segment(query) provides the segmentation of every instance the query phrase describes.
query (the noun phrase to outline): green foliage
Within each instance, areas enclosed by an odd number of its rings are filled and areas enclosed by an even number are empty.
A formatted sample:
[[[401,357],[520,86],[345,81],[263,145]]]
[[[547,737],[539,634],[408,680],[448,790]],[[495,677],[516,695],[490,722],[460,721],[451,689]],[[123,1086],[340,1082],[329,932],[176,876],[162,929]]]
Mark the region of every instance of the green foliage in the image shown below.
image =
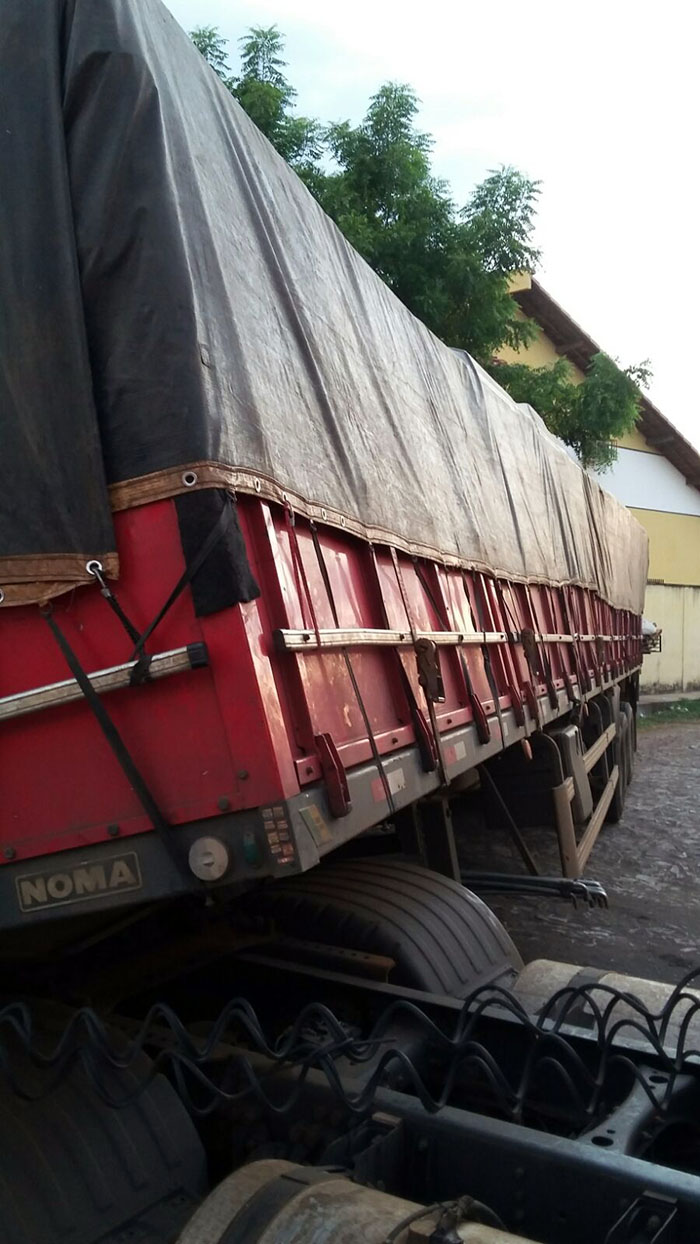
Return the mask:
[[[504,167],[491,173],[474,191],[462,214],[467,225],[470,245],[486,270],[508,273],[534,271],[540,261],[540,252],[532,244],[540,182],[531,181],[513,167]]]
[[[190,39],[224,83],[229,86],[231,80],[226,51],[227,40],[220,35],[216,27],[206,26],[195,28],[189,32]]]
[[[254,122],[281,154],[313,188],[318,173],[317,164],[322,154],[323,140],[322,128],[317,121],[294,115],[291,110],[297,93],[285,78],[284,41],[279,29],[272,27],[252,27],[239,41],[241,50],[241,71],[239,77],[231,76],[225,49],[227,42],[214,27],[201,27],[190,32],[190,36],[202,54]]]
[[[576,385],[564,359],[550,369],[493,363],[493,355],[503,344],[519,350],[538,335],[534,324],[519,317],[508,287],[512,274],[536,269],[540,255],[532,240],[540,185],[510,166],[492,170],[458,211],[444,182],[434,176],[431,165],[432,138],[417,127],[419,100],[410,85],[386,82],[371,99],[365,117],[356,127],[345,121],[326,126],[293,112],[296,92],[287,79],[283,37],[276,26],[256,26],[240,40],[240,75],[233,76],[227,63],[226,42],[215,27],[200,27],[190,33],[197,47],[261,131],[295,169],[345,235],[399,298],[447,344],[465,349],[486,365],[517,401],[532,404],[552,430],[574,448],[583,464],[604,470],[615,458],[614,439],[633,427],[639,411],[640,390],[649,378],[648,364],[622,370],[606,354],[595,355],[583,383]]]
[[[278,90],[285,102],[289,103],[296,93],[290,86],[283,72],[287,64],[282,55],[284,48],[284,39],[275,25],[268,27],[251,27],[246,35],[239,40],[241,51],[241,81],[256,81],[268,84]]]
[[[445,184],[432,174],[430,160],[432,140],[415,126],[419,100],[407,84],[387,83],[372,97],[366,116],[357,128],[344,121],[326,129],[326,143],[337,167],[324,180],[317,193],[322,204],[351,242],[409,308],[446,342],[485,360],[505,341],[517,347],[532,339],[532,326],[516,317],[516,309],[508,292],[509,275],[532,267],[538,256],[530,241],[538,186],[509,167],[494,171],[475,191],[462,213],[456,211]]]
[[[641,395],[640,386],[646,386],[651,378],[648,361],[623,370],[605,353],[593,355],[582,384],[575,383],[569,365],[562,358],[551,368],[531,368],[524,364],[493,364],[490,368],[493,375],[518,403],[528,403],[536,409],[550,429],[573,448],[584,466],[605,471],[617,457],[613,441],[633,429],[639,414]]]
[[[650,712],[648,710],[638,717],[638,728],[646,729],[669,724],[700,724],[700,699],[688,699],[670,702],[662,707]]]

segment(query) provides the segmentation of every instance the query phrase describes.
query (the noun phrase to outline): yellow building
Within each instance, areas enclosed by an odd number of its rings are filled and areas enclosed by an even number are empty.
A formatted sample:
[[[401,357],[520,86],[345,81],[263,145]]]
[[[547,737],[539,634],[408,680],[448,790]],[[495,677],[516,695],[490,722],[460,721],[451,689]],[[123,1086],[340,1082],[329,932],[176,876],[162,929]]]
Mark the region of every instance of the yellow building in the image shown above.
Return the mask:
[[[636,430],[620,439],[616,461],[609,470],[598,475],[599,482],[630,508],[649,534],[651,561],[644,615],[663,629],[661,652],[645,656],[641,687],[645,692],[700,689],[700,454],[645,396]],[[549,296],[536,279],[524,274],[515,278],[510,289],[519,306],[519,314],[535,322],[539,333],[533,343],[517,352],[504,346],[498,356],[504,363],[524,362],[533,367],[550,366],[562,356],[569,362],[574,378],[580,381],[593,355],[602,348]]]

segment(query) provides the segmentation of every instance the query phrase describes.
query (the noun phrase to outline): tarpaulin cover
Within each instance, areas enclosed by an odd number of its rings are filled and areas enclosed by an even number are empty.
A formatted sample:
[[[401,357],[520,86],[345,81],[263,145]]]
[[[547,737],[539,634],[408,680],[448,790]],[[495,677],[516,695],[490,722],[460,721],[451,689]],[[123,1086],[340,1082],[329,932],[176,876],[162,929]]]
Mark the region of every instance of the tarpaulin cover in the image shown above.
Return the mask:
[[[468,356],[448,349],[407,311],[351,247],[234,101],[159,0],[4,0],[0,28],[0,234],[1,327],[0,583],[7,602],[43,599],[86,578],[85,562],[98,556],[113,574],[119,572],[111,511],[196,488],[225,487],[261,494],[372,540],[516,579],[592,586],[611,604],[641,612],[647,568],[646,538],[633,517],[576,465],[531,409],[517,406]]]

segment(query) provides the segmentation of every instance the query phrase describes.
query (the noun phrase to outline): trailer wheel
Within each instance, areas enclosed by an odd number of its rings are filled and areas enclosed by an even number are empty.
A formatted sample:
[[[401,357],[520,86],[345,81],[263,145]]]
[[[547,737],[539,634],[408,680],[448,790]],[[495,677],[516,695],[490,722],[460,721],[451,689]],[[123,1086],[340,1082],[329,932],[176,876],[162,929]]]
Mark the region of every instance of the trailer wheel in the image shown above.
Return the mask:
[[[522,960],[504,927],[482,900],[457,882],[396,857],[331,861],[298,877],[271,885],[254,894],[255,912],[264,911],[284,934],[345,948],[388,956],[395,962],[390,981],[441,995],[464,997],[480,984],[513,976],[522,966]]]

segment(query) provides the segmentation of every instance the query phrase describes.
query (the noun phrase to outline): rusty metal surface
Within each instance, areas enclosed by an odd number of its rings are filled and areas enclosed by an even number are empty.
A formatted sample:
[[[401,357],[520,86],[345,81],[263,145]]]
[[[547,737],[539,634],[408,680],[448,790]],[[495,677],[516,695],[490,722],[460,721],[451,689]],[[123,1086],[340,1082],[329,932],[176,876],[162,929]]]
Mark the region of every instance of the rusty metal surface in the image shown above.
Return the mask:
[[[477,1222],[470,1222],[466,1201],[448,1205],[424,1206],[354,1183],[340,1174],[332,1175],[283,1161],[263,1160],[243,1168],[221,1183],[200,1207],[178,1240],[180,1244],[273,1244],[322,1244],[331,1239],[337,1244],[420,1244],[437,1238],[437,1229],[441,1227],[440,1237],[472,1244],[528,1244],[523,1238]]]
[[[605,886],[610,900],[609,910],[596,908],[574,911],[564,903],[500,895],[489,896],[489,902],[505,925],[525,959],[554,958],[673,983],[700,961],[700,724],[658,726],[640,731],[635,767],[622,821],[602,828],[588,872]],[[463,867],[479,868],[488,855],[488,868],[516,872],[520,865],[505,833],[492,833],[470,826],[468,832],[455,817]],[[543,872],[557,872],[558,856],[551,829],[523,831],[537,853]]]

